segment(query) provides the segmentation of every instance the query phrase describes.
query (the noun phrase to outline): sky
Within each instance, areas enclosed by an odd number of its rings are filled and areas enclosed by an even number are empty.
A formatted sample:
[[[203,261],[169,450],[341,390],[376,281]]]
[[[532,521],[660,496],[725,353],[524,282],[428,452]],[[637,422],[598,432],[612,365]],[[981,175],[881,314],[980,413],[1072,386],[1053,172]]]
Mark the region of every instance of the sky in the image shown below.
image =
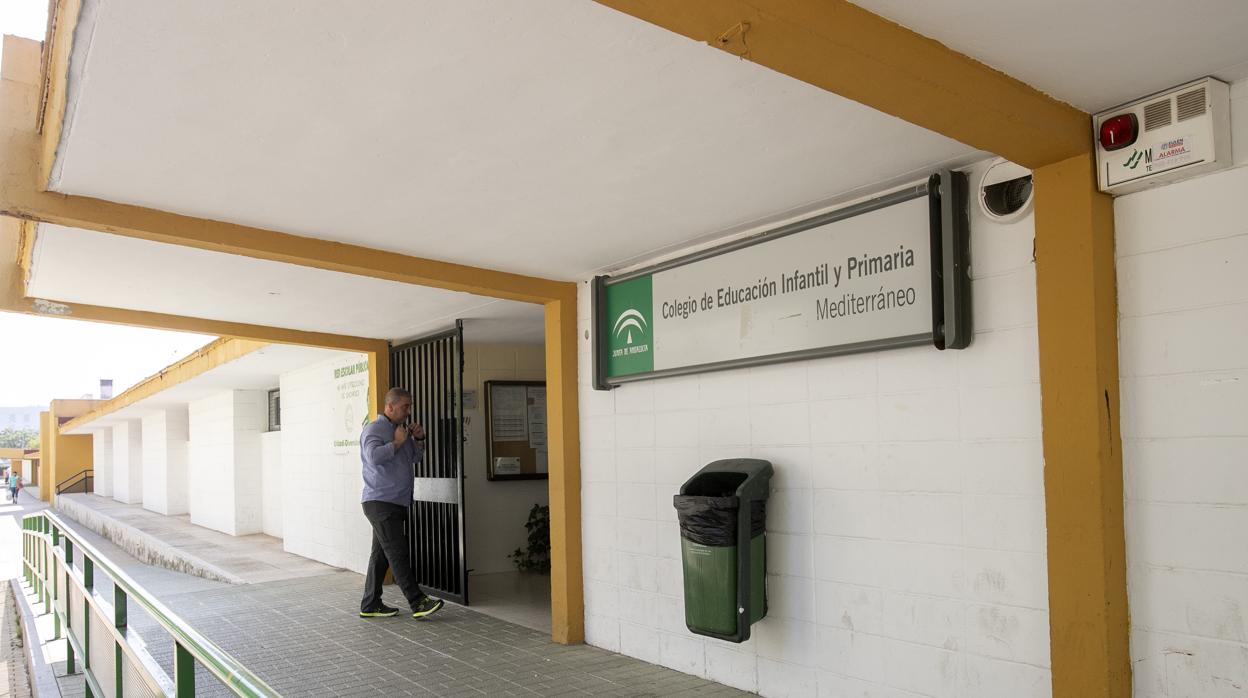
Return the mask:
[[[115,395],[215,339],[208,336],[0,312],[0,362],[5,376],[0,381],[0,406],[47,406],[52,399],[98,397],[99,379],[113,379]],[[0,0],[0,34],[10,34],[42,40],[46,29],[47,0]]]

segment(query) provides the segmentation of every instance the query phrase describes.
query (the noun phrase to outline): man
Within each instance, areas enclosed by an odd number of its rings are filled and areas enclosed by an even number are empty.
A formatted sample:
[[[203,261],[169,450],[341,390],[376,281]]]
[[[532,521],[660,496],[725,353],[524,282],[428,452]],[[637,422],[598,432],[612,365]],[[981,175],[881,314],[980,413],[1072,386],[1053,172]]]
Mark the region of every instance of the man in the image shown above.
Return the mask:
[[[406,389],[395,387],[387,391],[383,412],[376,420],[365,426],[360,439],[364,482],[361,506],[373,529],[372,547],[359,616],[366,618],[396,616],[399,610],[382,603],[382,583],[388,565],[412,610],[413,618],[425,618],[443,607],[443,600],[430,598],[420,588],[410,562],[409,541],[405,528],[413,493],[413,464],[423,459],[425,434],[420,424],[405,425],[411,411],[412,397]]]

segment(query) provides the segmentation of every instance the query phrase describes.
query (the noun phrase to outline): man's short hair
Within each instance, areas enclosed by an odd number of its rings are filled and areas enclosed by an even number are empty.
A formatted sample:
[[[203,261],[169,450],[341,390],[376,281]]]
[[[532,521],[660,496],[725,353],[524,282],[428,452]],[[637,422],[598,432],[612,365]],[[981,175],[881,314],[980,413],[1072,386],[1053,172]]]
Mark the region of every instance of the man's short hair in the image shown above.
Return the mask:
[[[401,387],[392,387],[387,391],[385,398],[385,404],[389,405],[397,403],[404,399],[411,400],[412,396],[411,392]]]

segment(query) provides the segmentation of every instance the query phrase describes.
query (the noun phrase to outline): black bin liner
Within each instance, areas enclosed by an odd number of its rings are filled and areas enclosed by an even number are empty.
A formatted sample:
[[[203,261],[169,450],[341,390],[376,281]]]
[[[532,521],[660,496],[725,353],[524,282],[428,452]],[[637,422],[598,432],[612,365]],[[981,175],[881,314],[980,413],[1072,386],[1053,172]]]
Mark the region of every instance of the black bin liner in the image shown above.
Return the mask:
[[[732,546],[737,544],[739,498],[735,496],[718,496],[675,495],[674,499],[681,535],[692,542],[709,546]],[[751,538],[763,534],[765,526],[765,500],[750,501]]]

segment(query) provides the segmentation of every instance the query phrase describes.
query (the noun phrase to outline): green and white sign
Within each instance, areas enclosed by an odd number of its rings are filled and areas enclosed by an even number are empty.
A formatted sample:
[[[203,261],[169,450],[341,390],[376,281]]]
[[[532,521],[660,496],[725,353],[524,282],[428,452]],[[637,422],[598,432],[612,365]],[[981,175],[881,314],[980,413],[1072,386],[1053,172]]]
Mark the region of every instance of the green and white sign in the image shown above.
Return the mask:
[[[607,296],[607,316],[613,319],[609,334],[607,359],[610,375],[617,376],[651,372],[655,370],[653,293],[652,288],[652,276],[647,275],[612,285]]]
[[[701,371],[933,342],[935,318],[940,318],[944,292],[933,270],[933,226],[940,226],[939,216],[934,218],[926,186],[711,251],[615,279],[600,277],[596,286],[596,383],[599,388],[644,377]]]

